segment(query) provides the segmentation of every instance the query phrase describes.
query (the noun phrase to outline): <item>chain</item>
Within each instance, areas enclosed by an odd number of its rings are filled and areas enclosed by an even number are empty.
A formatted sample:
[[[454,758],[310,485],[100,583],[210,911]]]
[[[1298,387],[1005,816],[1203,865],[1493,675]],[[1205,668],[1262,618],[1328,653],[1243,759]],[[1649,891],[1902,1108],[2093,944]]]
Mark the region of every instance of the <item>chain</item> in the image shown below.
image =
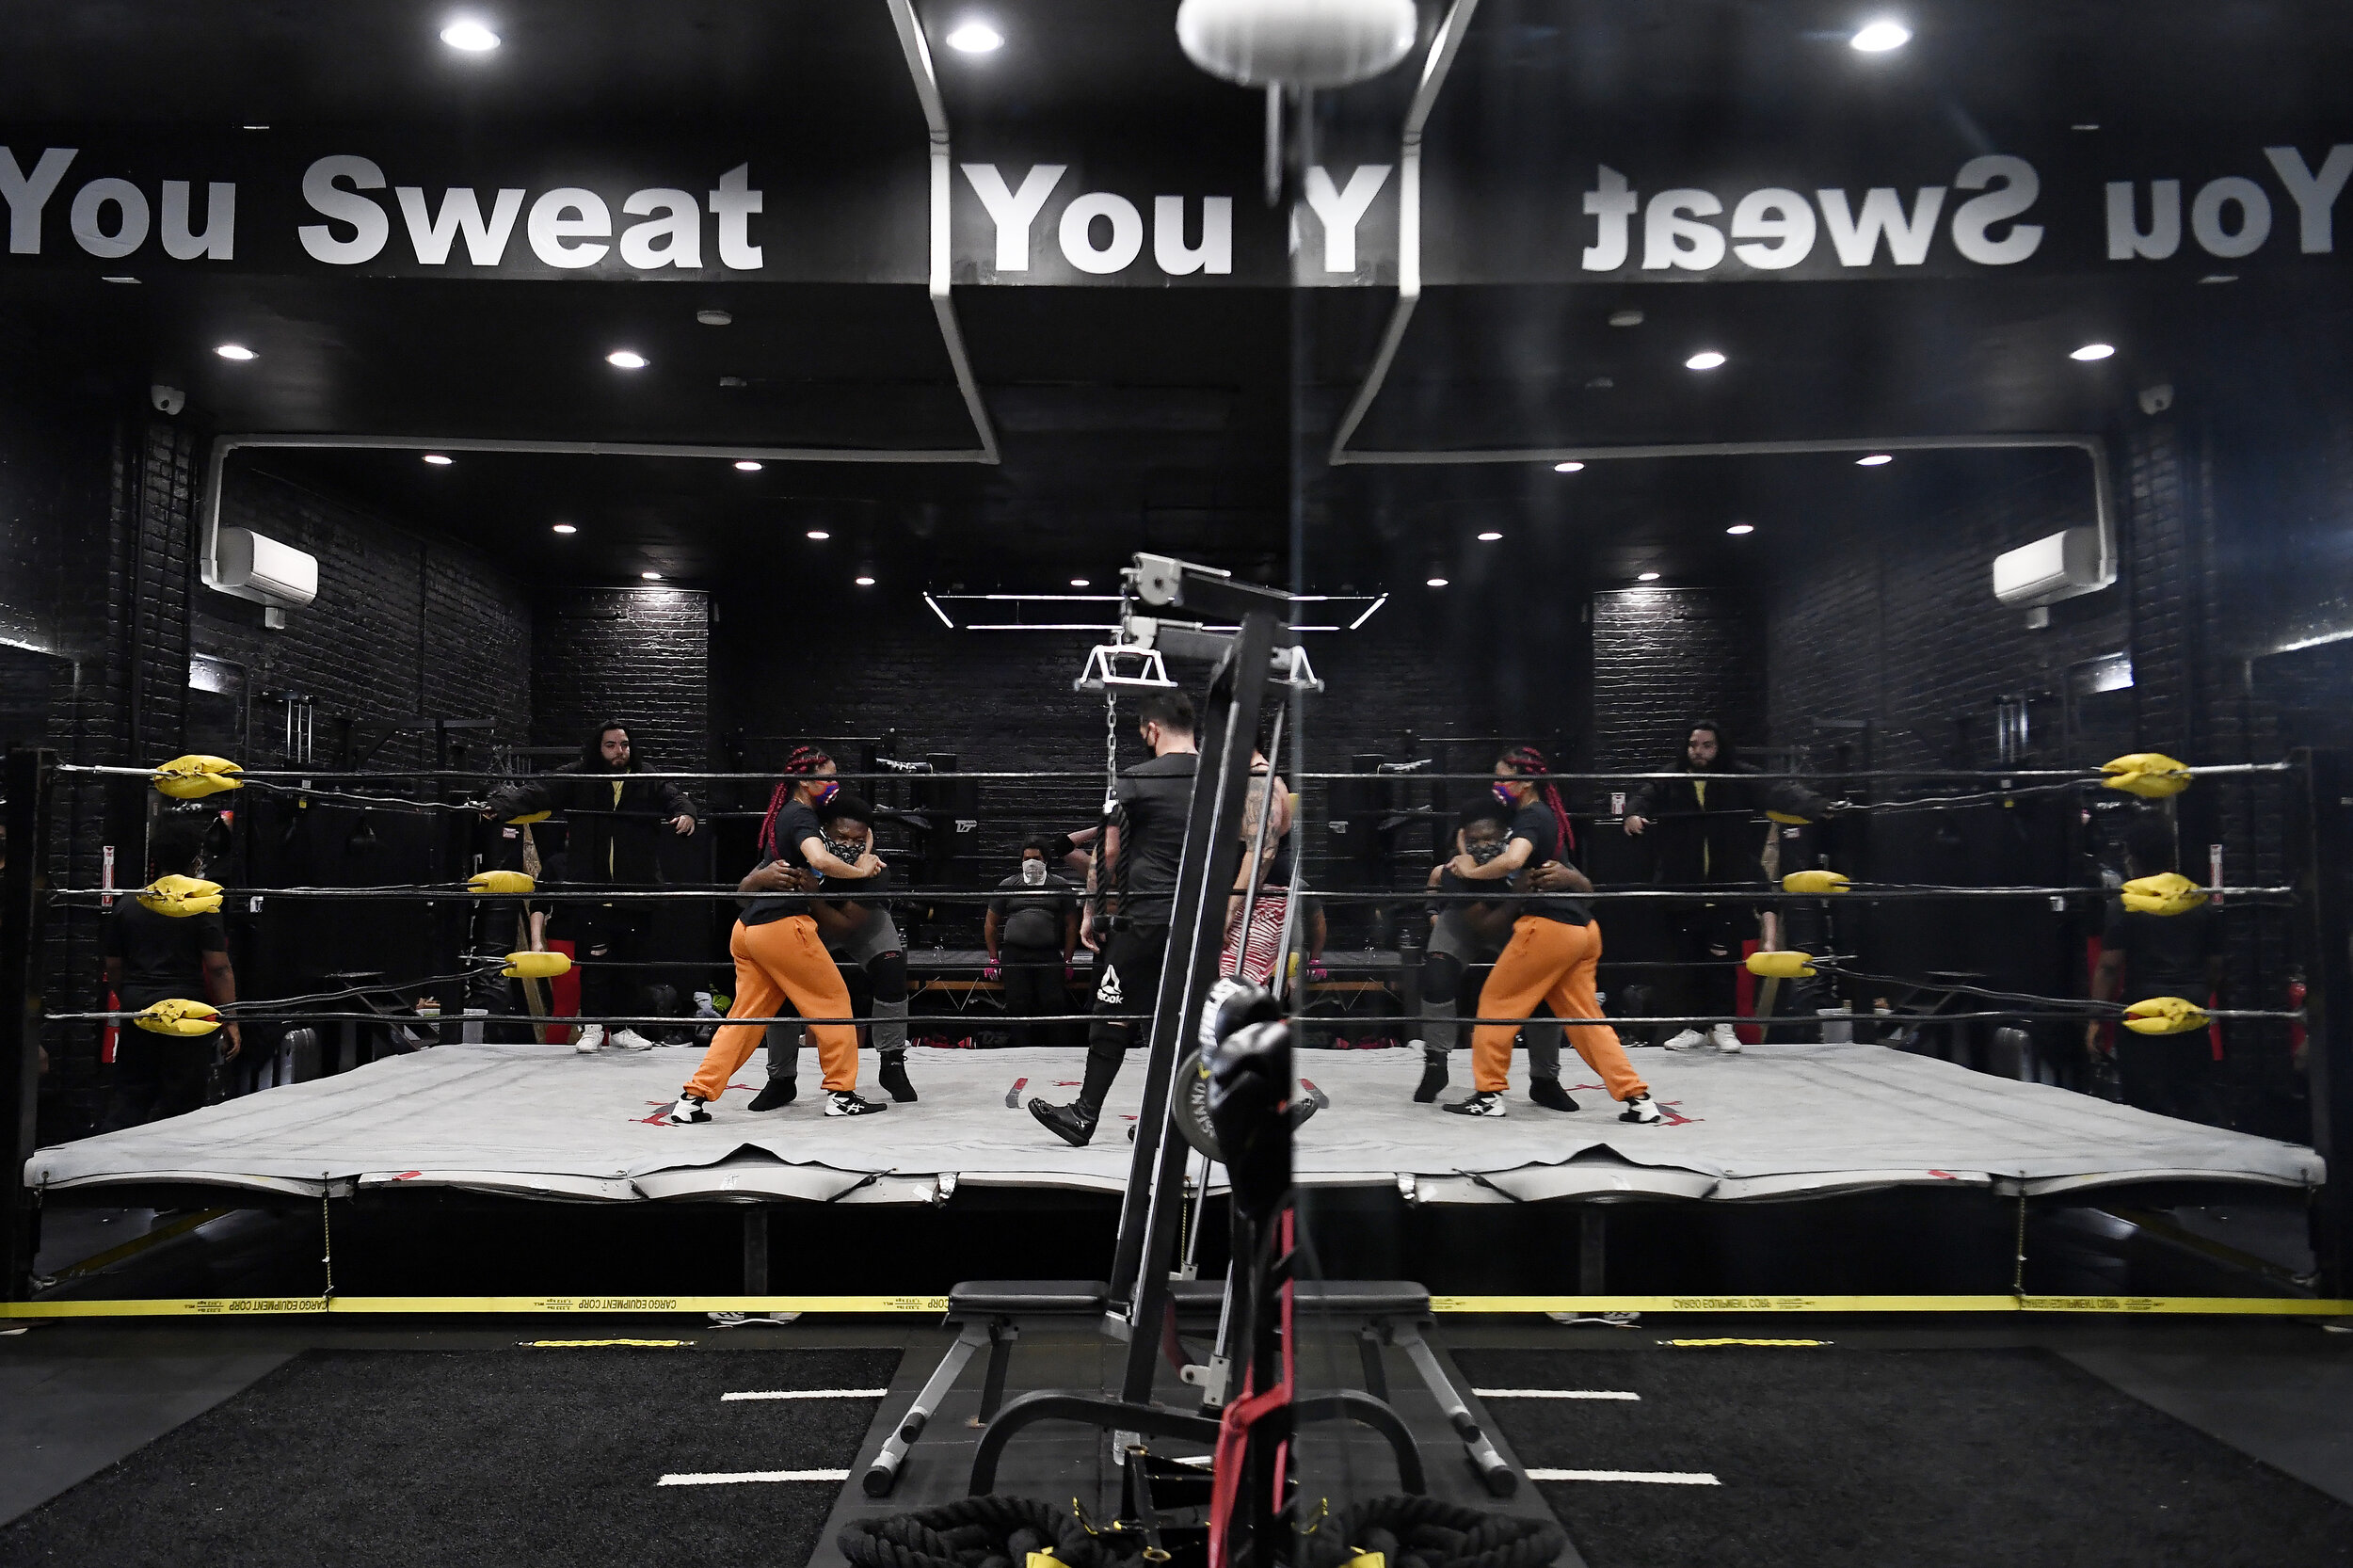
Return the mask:
[[[1117,757],[1117,723],[1115,689],[1106,685],[1106,792],[1102,813],[1108,819],[1116,798]]]

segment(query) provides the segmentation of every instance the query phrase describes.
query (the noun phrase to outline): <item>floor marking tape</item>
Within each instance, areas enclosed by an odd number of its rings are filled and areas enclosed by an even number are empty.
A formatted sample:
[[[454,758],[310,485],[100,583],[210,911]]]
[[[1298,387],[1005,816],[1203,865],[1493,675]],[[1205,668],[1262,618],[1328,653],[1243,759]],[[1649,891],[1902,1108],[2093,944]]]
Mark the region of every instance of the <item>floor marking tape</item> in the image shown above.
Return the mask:
[[[690,1486],[769,1482],[842,1482],[849,1479],[849,1470],[761,1471],[728,1473],[695,1473],[664,1475],[656,1484],[662,1486]]]
[[[287,1314],[380,1315],[629,1313],[740,1313],[940,1314],[948,1308],[946,1296],[826,1296],[395,1297],[332,1297],[89,1300],[0,1302],[0,1319],[106,1318],[157,1316],[202,1317]]]
[[[1433,1312],[1457,1314],[1571,1313],[1757,1313],[1779,1312],[1876,1313],[2040,1312],[2312,1316],[2324,1317],[2353,1316],[2353,1300],[2259,1297],[2051,1296],[1995,1295],[1839,1295],[1606,1296],[1557,1295],[1433,1296]]]
[[[723,1401],[816,1400],[830,1399],[880,1399],[888,1396],[888,1389],[872,1389],[789,1390],[728,1392],[720,1395]]]
[[[601,1339],[537,1340],[518,1342],[525,1348],[590,1348],[612,1347],[646,1348],[680,1348],[693,1346],[696,1341],[675,1339],[605,1338]]]
[[[1615,1471],[1530,1468],[1524,1472],[1531,1481],[1575,1481],[1626,1482],[1713,1486],[1721,1484],[1716,1476],[1709,1473]]]
[[[1731,1346],[1774,1348],[1811,1348],[1828,1346],[1832,1341],[1817,1339],[1785,1339],[1721,1337],[1717,1338],[1688,1338],[1660,1340],[1660,1344],[1680,1348],[1707,1348]]]
[[[1641,1398],[1640,1393],[1628,1391],[1496,1388],[1475,1388],[1470,1391],[1476,1396],[1484,1399],[1524,1399],[1639,1401]]]

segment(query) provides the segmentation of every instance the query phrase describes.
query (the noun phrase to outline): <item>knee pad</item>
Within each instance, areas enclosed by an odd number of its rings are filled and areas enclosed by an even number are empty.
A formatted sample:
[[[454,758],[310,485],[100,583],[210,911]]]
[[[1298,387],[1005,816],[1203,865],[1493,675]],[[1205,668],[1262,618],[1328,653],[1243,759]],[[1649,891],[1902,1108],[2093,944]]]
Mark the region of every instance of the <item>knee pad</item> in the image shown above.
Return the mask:
[[[1423,974],[1423,995],[1426,1001],[1437,1003],[1450,1003],[1456,1000],[1465,972],[1463,964],[1451,954],[1434,953],[1426,960]]]
[[[864,968],[871,983],[875,1001],[879,1003],[902,1001],[906,999],[908,969],[905,953],[895,951],[878,955],[867,961]]]

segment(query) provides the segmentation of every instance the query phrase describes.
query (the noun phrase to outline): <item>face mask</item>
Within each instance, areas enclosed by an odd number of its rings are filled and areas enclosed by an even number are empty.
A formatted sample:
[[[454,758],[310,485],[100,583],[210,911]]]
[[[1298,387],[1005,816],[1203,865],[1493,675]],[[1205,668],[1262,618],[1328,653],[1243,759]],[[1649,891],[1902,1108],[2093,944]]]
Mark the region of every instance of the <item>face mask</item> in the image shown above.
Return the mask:
[[[1491,786],[1492,792],[1498,801],[1506,805],[1516,804],[1511,787],[1500,780]]]
[[[863,855],[865,846],[861,843],[838,841],[824,837],[823,840],[828,852],[845,862],[854,863]]]
[[[1490,840],[1469,844],[1467,853],[1476,863],[1483,865],[1491,862],[1500,855],[1506,846],[1504,840]]]
[[[1025,859],[1022,863],[1019,873],[1023,884],[1032,887],[1041,887],[1047,879],[1048,868],[1042,860]]]
[[[819,785],[815,798],[815,804],[822,805],[830,802],[839,792],[840,786],[833,781]]]

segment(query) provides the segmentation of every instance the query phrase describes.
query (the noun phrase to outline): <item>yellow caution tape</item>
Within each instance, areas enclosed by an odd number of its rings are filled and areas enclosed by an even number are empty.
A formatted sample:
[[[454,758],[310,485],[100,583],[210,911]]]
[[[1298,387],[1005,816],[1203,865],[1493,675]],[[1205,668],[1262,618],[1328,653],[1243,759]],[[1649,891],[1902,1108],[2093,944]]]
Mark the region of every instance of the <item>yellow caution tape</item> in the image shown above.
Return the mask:
[[[159,1001],[134,1016],[132,1021],[142,1031],[167,1036],[193,1037],[210,1034],[218,1029],[221,1021],[216,1010],[209,1004],[184,999],[171,999]]]
[[[943,1313],[947,1308],[946,1296],[799,1296],[376,1297],[340,1296],[332,1297],[176,1299],[0,1303],[0,1318],[190,1317],[314,1313],[374,1315],[464,1315],[579,1313],[824,1313],[868,1315]]]
[[[2204,1027],[2210,1020],[2206,1012],[2185,999],[2170,997],[2159,997],[2134,1002],[2124,1009],[2123,1027],[2137,1033],[2147,1035],[2161,1035],[2190,1032]]]
[[[1807,870],[1789,873],[1783,878],[1783,889],[1789,893],[1821,894],[1843,893],[1849,889],[1849,880],[1845,874],[1826,870]]]
[[[2248,1297],[2023,1296],[2006,1295],[1440,1296],[1431,1298],[1433,1312],[1456,1314],[1562,1313],[1763,1313],[1769,1312],[1857,1313],[2051,1312],[2353,1317],[2353,1300]]]
[[[186,754],[157,766],[151,777],[156,791],[173,798],[195,799],[241,787],[241,782],[232,776],[241,772],[240,765],[226,759],[203,754]]]
[[[552,815],[551,810],[543,809],[508,818],[507,823],[511,824],[521,825],[534,824],[548,820]]]
[[[600,1339],[549,1339],[519,1342],[525,1348],[680,1348],[693,1346],[696,1341],[679,1339],[603,1338]]]
[[[2120,891],[2122,904],[2126,911],[2166,917],[2178,915],[2205,904],[2208,896],[2205,890],[2178,872],[2169,872],[2135,879],[2123,883]]]
[[[223,890],[219,884],[172,872],[160,878],[137,895],[140,904],[152,912],[168,917],[181,918],[217,912],[222,904]]]
[[[2105,786],[2146,798],[2158,799],[2178,794],[2188,788],[2192,777],[2187,765],[2162,753],[2137,753],[2119,757],[2102,766]]]
[[[1817,1339],[1791,1339],[1720,1337],[1716,1338],[1681,1338],[1665,1340],[1660,1343],[1678,1348],[1755,1347],[1768,1348],[1813,1348],[1830,1345],[1831,1341]]]
[[[520,871],[487,871],[476,873],[468,880],[467,886],[475,892],[497,894],[528,894],[535,890],[534,878]]]
[[[540,952],[516,951],[506,954],[506,963],[501,971],[504,977],[540,979],[556,977],[567,973],[572,968],[572,958],[563,952]]]
[[[1753,975],[1764,978],[1796,979],[1814,976],[1818,972],[1811,962],[1812,955],[1797,950],[1752,952],[1745,958],[1745,968]]]

